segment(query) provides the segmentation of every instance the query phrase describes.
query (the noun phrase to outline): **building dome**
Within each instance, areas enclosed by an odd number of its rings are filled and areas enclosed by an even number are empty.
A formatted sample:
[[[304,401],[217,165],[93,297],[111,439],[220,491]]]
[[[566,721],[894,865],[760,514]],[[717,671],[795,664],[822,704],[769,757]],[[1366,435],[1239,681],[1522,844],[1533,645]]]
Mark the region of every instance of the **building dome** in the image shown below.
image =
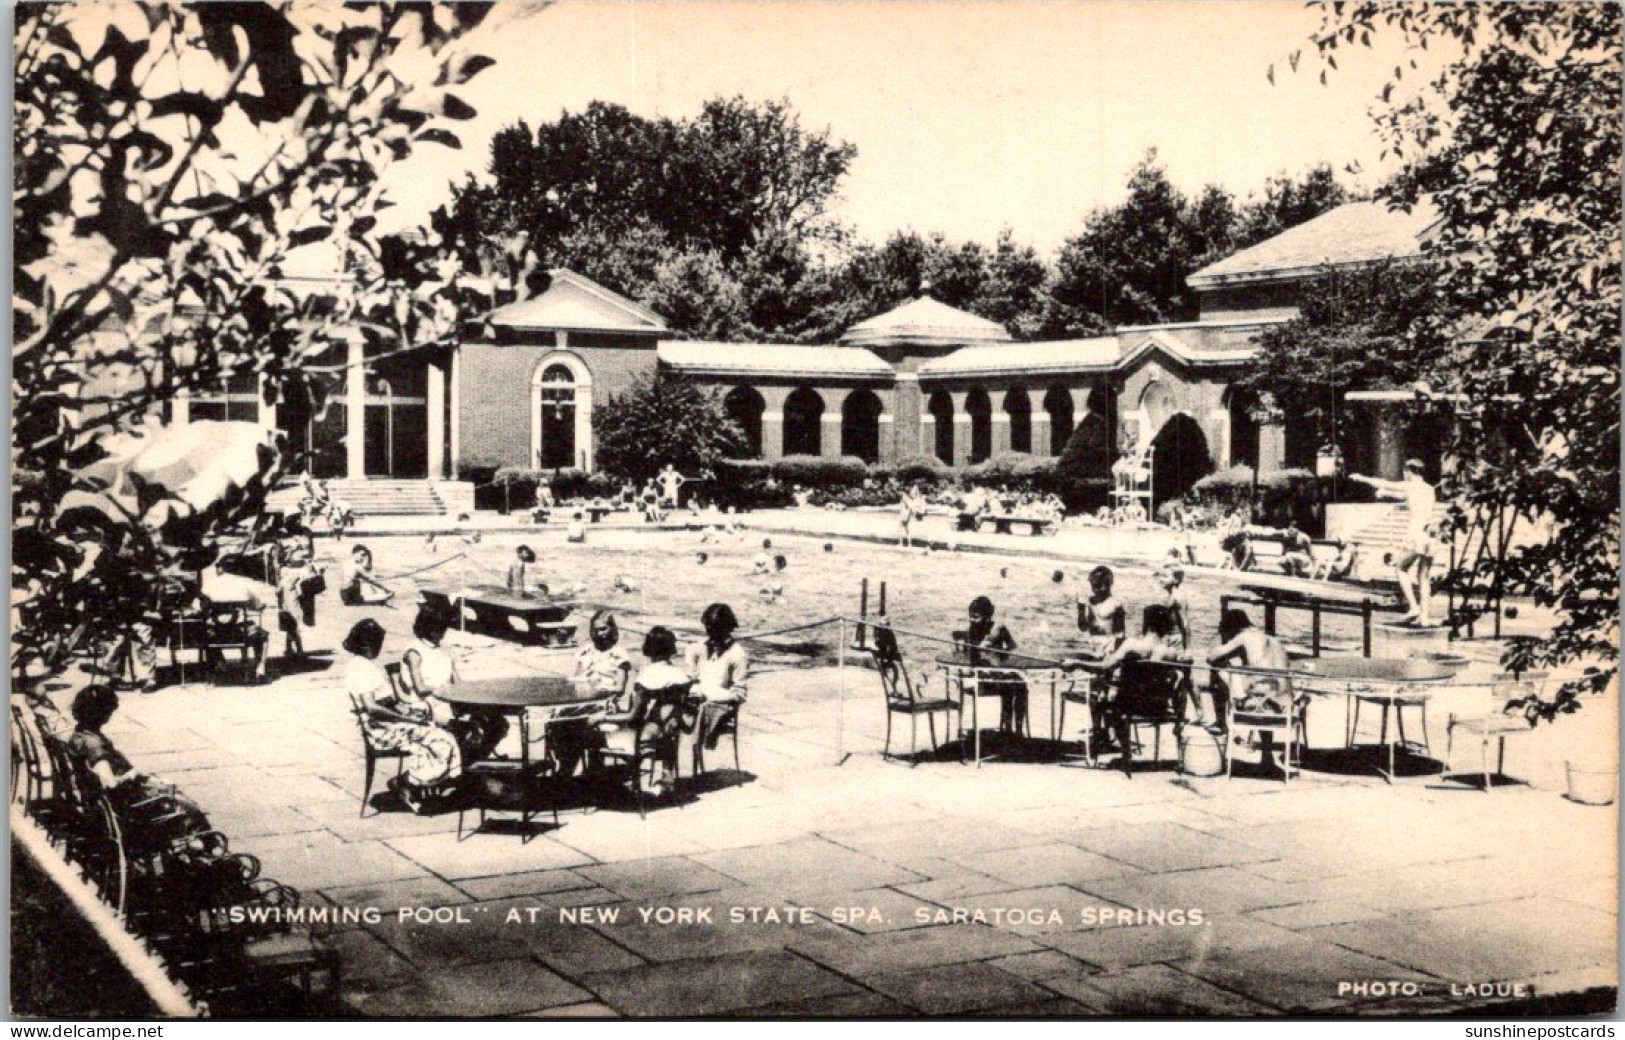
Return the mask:
[[[840,339],[843,345],[871,347],[915,345],[922,346],[952,346],[1010,341],[1012,337],[1002,325],[923,295],[900,306],[851,326]]]

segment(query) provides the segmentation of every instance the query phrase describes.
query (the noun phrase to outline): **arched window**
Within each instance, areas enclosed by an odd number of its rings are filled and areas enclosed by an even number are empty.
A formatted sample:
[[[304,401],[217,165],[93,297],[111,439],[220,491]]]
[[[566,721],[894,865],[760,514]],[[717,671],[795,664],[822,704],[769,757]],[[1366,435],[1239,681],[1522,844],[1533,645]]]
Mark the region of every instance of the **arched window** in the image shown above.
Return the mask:
[[[1074,423],[1074,414],[1071,394],[1067,389],[1060,387],[1051,387],[1046,393],[1042,403],[1050,421],[1050,453],[1057,456],[1061,454],[1072,432]]]
[[[1003,408],[1009,423],[1011,451],[1031,453],[1033,449],[1031,421],[1031,404],[1029,396],[1023,388],[1016,387],[1009,390],[1004,397]]]
[[[872,391],[860,388],[852,391],[848,394],[842,408],[841,439],[841,454],[856,456],[868,463],[876,463],[879,457],[880,425],[879,421],[882,409],[879,397]]]
[[[986,460],[991,454],[991,402],[985,390],[978,388],[969,392],[966,399],[966,410],[971,420],[971,439],[969,461],[974,464]]]
[[[565,352],[553,352],[543,358],[535,371],[532,382],[531,458],[534,466],[548,469],[578,467],[588,470],[592,469],[592,380],[590,370],[578,356]]]
[[[1166,385],[1158,381],[1153,381],[1145,389],[1141,397],[1140,407],[1147,425],[1141,436],[1155,436],[1176,409],[1175,401],[1172,393]]]
[[[929,403],[929,410],[934,422],[934,443],[933,448],[935,456],[946,465],[954,465],[954,410],[951,396],[945,391],[936,391],[931,396]]]
[[[751,386],[737,386],[728,392],[724,399],[724,406],[729,415],[743,432],[745,440],[743,458],[760,458],[762,454],[762,426],[765,402],[761,394]]]
[[[801,386],[791,393],[786,400],[784,410],[783,455],[821,455],[821,432],[824,404],[821,396],[813,389]]]

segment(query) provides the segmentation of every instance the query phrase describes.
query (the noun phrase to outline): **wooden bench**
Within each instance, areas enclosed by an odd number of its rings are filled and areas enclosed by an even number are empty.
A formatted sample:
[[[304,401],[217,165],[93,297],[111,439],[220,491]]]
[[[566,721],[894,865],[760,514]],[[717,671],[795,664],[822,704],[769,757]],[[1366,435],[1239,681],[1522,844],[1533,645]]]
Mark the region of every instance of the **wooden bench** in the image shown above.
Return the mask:
[[[463,590],[423,589],[422,594],[425,605],[445,611],[447,617],[456,619],[460,629],[528,645],[570,649],[576,645],[577,625],[566,621],[575,603],[542,596],[530,598],[519,596],[500,586],[476,586]]]
[[[1013,534],[1015,525],[1026,525],[1029,534],[1036,536],[1049,533],[1055,522],[1049,519],[1008,515],[981,514],[960,512],[957,527],[961,531],[979,531],[984,523],[991,523],[996,534]]]

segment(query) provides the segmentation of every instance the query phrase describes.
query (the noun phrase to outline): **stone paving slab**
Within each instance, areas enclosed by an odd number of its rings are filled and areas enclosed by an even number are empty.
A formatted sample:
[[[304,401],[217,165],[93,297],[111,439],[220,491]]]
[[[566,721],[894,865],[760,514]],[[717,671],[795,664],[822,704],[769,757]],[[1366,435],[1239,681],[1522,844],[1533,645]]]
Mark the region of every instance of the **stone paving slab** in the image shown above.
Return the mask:
[[[953,1015],[968,1014],[1008,1005],[1040,1003],[1052,998],[1051,993],[982,962],[944,965],[866,978],[866,985],[916,1011],[927,1015]]]
[[[1049,988],[1085,1003],[1103,1013],[1115,1015],[1204,1015],[1245,1016],[1269,1014],[1271,1009],[1245,997],[1220,988],[1165,964],[1148,964],[1110,973],[1050,979],[1044,983]]]
[[[1040,947],[1030,940],[989,927],[977,925],[948,925],[929,928],[858,936],[841,935],[797,938],[792,948],[844,975],[862,977],[916,968],[991,959],[1013,954],[1038,951]]]
[[[738,881],[685,857],[661,857],[648,859],[582,867],[576,873],[628,900],[649,900],[660,897],[710,892],[737,887]]]
[[[984,962],[1024,980],[1041,982],[1047,980],[1061,978],[1075,978],[1100,972],[1097,967],[1055,950],[1044,950],[1038,952],[1008,956]]]
[[[1246,917],[1206,918],[1202,925],[1128,925],[1059,932],[1041,936],[1039,941],[1070,956],[1110,971],[1154,963],[1194,958],[1222,961],[1237,951],[1291,942],[1300,938],[1292,931]]]
[[[1617,961],[1617,916],[1545,897],[1432,911],[1316,928],[1312,934],[1346,947],[1455,980],[1478,981],[1522,979],[1591,964]],[[1461,940],[1466,934],[1475,937],[1469,943]]]
[[[1018,849],[1010,849],[955,857],[955,861],[975,871],[987,874],[1015,887],[1027,888],[1051,885],[1088,884],[1108,879],[1120,879],[1140,872],[1127,864],[1071,845],[1055,843]]]
[[[1235,865],[1277,858],[1272,852],[1177,824],[1165,822],[1142,822],[1108,827],[1090,828],[1069,839],[1073,843],[1143,870],[1156,873]]]
[[[529,871],[492,876],[461,879],[455,883],[457,888],[477,900],[506,898],[520,895],[533,896],[595,888],[593,883],[575,871],[563,869],[539,871]]]
[[[512,872],[582,866],[592,863],[590,856],[560,843],[545,835],[522,842],[518,836],[490,833],[467,835],[461,840],[451,831],[391,839],[386,844],[398,854],[420,865],[424,870],[448,879],[487,876]]]
[[[753,1006],[844,996],[859,992],[857,985],[807,960],[784,950],[752,950],[716,957],[707,957],[589,976],[583,981],[601,1000],[621,1014],[636,1016],[679,1016],[723,1013]]]
[[[702,855],[695,858],[703,864],[747,884],[786,892],[813,891],[828,887],[830,879],[837,877],[856,888],[901,884],[924,880],[922,876],[890,865],[870,856],[818,839],[805,839],[800,841]]]
[[[445,968],[425,977],[421,983],[371,994],[352,1000],[357,1009],[369,1016],[457,1018],[507,1016],[557,1006],[577,1005],[591,1000],[589,993],[529,959],[512,959],[459,967]]]
[[[1286,942],[1235,950],[1222,957],[1200,956],[1174,963],[1175,967],[1220,987],[1282,1012],[1327,1012],[1349,1006],[1351,999],[1338,993],[1339,983],[1369,980],[1415,981],[1423,985],[1436,985],[1436,980],[1389,962],[1324,942],[1298,937]]]

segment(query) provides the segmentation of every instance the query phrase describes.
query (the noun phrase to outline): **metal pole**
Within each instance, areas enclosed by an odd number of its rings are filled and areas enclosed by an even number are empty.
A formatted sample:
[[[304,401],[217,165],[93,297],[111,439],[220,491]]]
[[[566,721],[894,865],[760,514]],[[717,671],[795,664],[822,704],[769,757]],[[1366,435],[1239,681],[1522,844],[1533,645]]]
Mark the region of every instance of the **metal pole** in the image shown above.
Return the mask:
[[[838,621],[839,628],[838,649],[838,662],[839,684],[837,707],[837,766],[843,765],[847,758],[844,746],[844,703],[846,692],[846,620],[841,617]]]

